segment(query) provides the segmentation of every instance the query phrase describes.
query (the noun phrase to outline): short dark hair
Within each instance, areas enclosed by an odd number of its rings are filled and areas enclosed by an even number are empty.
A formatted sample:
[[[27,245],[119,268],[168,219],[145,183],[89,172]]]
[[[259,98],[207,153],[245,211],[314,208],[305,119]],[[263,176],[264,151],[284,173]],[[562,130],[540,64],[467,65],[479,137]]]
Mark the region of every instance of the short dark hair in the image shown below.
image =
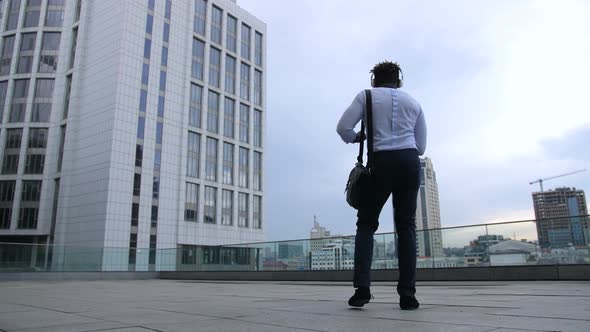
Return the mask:
[[[375,85],[377,86],[381,84],[388,83],[397,83],[400,79],[400,72],[401,68],[397,62],[384,61],[375,65],[371,71],[370,71],[374,76]]]

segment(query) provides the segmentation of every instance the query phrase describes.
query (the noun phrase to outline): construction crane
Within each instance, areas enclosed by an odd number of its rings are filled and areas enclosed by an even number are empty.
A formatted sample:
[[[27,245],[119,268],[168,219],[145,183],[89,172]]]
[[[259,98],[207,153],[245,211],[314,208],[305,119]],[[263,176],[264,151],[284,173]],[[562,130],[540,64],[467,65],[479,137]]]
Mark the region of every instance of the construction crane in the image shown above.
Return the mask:
[[[567,176],[575,174],[586,171],[586,169],[580,169],[582,170],[578,170],[570,172],[563,174],[558,175],[536,180],[529,183],[531,185],[536,184],[534,183],[539,183],[540,185],[541,192],[543,192],[544,191],[543,186],[543,182],[548,180],[552,180],[553,179]]]

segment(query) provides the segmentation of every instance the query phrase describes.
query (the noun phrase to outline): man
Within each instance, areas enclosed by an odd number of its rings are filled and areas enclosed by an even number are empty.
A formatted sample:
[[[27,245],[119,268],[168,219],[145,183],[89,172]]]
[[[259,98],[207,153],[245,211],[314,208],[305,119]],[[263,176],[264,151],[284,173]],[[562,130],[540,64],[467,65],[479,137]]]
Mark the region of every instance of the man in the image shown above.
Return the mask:
[[[415,217],[421,169],[419,156],[424,154],[426,146],[426,125],[423,112],[418,102],[401,89],[403,82],[403,74],[398,64],[386,61],[374,66],[372,70],[372,98],[374,145],[374,158],[371,173],[371,191],[366,200],[359,207],[355,242],[354,273],[353,285],[357,289],[348,302],[351,307],[362,307],[371,300],[370,285],[370,273],[373,254],[373,236],[378,227],[378,218],[385,203],[391,193],[394,209],[394,221],[398,237],[399,279],[397,290],[400,297],[400,309],[411,310],[419,308],[419,303],[415,297],[416,247]],[[365,93],[361,90],[341,117],[336,130],[345,143],[358,143],[365,139],[364,133],[355,133],[354,128],[363,117],[366,122],[365,107]]]

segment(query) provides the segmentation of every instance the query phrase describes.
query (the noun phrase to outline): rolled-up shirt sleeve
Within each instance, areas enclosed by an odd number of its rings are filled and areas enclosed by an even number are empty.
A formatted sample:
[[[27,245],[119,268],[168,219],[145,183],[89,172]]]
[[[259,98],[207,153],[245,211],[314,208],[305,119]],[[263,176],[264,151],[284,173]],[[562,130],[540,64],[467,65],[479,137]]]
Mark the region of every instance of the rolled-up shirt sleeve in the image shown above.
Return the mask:
[[[417,148],[419,155],[423,155],[425,153],[427,142],[427,131],[426,122],[424,116],[424,114],[421,110],[417,119],[414,130],[414,136]]]
[[[356,132],[353,130],[358,123],[362,119],[365,100],[364,99],[364,93],[362,92],[355,97],[350,106],[346,109],[337,125],[337,132],[340,136],[343,141],[347,143],[353,143],[356,138]]]

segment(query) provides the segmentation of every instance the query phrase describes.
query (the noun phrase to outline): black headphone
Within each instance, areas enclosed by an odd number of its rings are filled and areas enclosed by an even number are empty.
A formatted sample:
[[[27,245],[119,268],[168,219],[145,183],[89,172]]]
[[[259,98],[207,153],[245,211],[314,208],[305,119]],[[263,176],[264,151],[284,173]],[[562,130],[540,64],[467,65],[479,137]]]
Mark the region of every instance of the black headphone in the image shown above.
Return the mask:
[[[401,68],[397,62],[393,64],[395,64],[399,74],[398,77],[399,75],[398,81],[397,88],[399,88],[403,87],[403,80],[404,82],[403,72]],[[371,87],[375,87],[374,76],[374,74],[372,74],[371,77]]]

